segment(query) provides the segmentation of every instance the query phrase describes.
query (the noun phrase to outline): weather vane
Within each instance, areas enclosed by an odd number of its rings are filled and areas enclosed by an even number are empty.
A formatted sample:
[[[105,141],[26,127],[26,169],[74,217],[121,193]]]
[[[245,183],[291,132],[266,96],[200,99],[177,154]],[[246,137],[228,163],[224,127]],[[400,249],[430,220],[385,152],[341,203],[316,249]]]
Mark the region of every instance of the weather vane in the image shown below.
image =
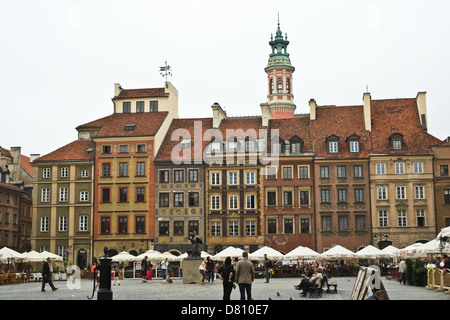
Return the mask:
[[[168,75],[172,76],[171,72],[171,68],[167,63],[167,61],[165,61],[165,66],[161,67],[160,68],[160,74],[164,77],[165,75],[166,79],[166,83],[167,81],[167,77]]]

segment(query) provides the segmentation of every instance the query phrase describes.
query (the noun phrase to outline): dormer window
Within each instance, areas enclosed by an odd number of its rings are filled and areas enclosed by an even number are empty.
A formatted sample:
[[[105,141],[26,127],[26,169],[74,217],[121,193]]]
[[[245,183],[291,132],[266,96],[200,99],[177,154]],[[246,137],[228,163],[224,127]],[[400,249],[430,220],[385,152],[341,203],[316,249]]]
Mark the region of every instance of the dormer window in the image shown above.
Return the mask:
[[[136,125],[137,124],[126,124],[124,130],[127,131],[133,131],[135,129]]]
[[[238,143],[235,141],[230,141],[227,143],[228,147],[228,151],[234,152],[238,151],[237,150]]]
[[[256,150],[255,146],[255,142],[252,140],[246,140],[245,143],[245,151],[247,152],[251,152]]]
[[[360,151],[360,137],[355,134],[354,134],[347,138],[349,150],[352,153],[359,153]]]
[[[284,153],[284,141],[282,140],[278,137],[274,137],[272,140],[271,145],[271,154],[280,154]]]
[[[302,148],[303,142],[299,137],[295,136],[289,141],[290,143],[290,150],[291,154],[298,154],[302,152]]]
[[[327,151],[327,153],[338,153],[339,151],[338,145],[339,139],[340,138],[335,135],[332,135],[326,139]]]
[[[210,146],[211,146],[210,148],[210,152],[212,153],[216,153],[221,151],[221,143],[219,142],[212,142]]]
[[[390,139],[390,148],[395,150],[399,150],[404,149],[404,146],[403,135],[399,133],[395,133],[391,135],[389,139]]]
[[[191,138],[186,138],[182,139],[181,143],[181,147],[184,148],[189,148],[191,145]]]

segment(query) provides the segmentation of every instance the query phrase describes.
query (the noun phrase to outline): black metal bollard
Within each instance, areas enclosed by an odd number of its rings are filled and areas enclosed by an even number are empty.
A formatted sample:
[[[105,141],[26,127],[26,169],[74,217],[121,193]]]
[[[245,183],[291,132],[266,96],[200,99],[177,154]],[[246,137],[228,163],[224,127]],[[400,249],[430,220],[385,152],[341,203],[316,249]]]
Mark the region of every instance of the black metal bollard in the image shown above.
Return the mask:
[[[97,300],[113,300],[113,293],[111,289],[111,263],[112,259],[108,256],[107,251],[108,253],[108,249],[105,245],[104,250],[105,255],[100,258],[100,262],[98,268],[100,276],[99,283],[99,287],[97,295]]]

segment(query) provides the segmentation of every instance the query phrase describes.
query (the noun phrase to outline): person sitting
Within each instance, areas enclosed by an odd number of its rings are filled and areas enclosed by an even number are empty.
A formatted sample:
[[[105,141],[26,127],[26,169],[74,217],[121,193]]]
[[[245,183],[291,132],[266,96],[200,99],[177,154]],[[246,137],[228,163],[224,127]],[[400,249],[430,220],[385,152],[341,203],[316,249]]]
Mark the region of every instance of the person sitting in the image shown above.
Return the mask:
[[[301,274],[302,279],[298,285],[294,285],[294,288],[297,290],[301,290],[302,283],[309,280],[313,275],[314,274],[310,268],[306,267],[304,271],[305,272]]]
[[[305,281],[301,283],[301,287],[299,286],[300,293],[302,297],[306,297],[307,293],[311,287],[316,287],[320,285],[323,278],[322,271],[322,269],[318,268],[315,269],[315,274],[307,281]]]

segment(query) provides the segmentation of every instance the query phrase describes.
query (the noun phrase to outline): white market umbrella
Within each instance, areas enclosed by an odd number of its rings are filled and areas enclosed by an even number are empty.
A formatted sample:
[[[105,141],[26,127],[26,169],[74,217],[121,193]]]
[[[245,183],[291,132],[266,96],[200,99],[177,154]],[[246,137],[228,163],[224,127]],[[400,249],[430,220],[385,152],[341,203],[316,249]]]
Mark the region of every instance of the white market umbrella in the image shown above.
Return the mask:
[[[389,245],[381,250],[381,252],[378,256],[378,258],[394,258],[400,255],[400,249],[397,248],[391,245]]]
[[[436,240],[440,241],[445,239],[446,238],[450,237],[450,226],[448,227],[442,228],[439,234],[437,235]]]
[[[0,249],[0,254],[1,258],[3,261],[7,261],[8,258],[22,259],[26,257],[22,254],[14,250],[7,247],[2,247],[4,248]]]
[[[112,261],[115,262],[124,262],[135,261],[136,257],[137,256],[134,256],[125,251],[123,251],[118,254],[114,256],[111,257]]]
[[[413,244],[408,246],[402,249],[400,249],[401,254],[403,255],[410,256],[419,257],[424,255],[424,253],[421,247],[424,245],[421,243],[415,243]]]
[[[201,251],[201,258],[205,259],[206,258],[209,256],[213,259],[213,255],[212,255],[205,251]],[[188,257],[188,253],[186,252],[182,254],[177,258],[180,258],[180,260],[186,259]]]
[[[245,251],[239,248],[236,248],[232,246],[230,246],[216,254],[211,258],[214,260],[220,260],[224,261],[228,256],[232,258],[236,257],[241,258],[242,256],[242,252]]]
[[[430,241],[424,244],[424,245],[420,247],[425,253],[449,253],[450,251],[450,243],[446,242],[444,242],[442,247],[441,248],[440,241],[436,239],[434,239]]]
[[[52,260],[60,261],[63,261],[63,257],[60,256],[50,252],[46,251],[43,251],[39,254],[44,257],[45,261],[49,256]]]
[[[146,257],[147,257],[147,260],[154,261],[164,259],[162,253],[158,251],[153,250],[149,250],[139,255],[134,257],[134,261],[140,262],[141,261]]]
[[[321,256],[320,255],[319,253],[307,247],[302,246],[298,246],[298,247],[294,249],[287,253],[284,257],[285,260],[308,260],[317,259]]]
[[[347,259],[356,258],[355,253],[339,245],[337,245],[322,253],[321,257],[326,260]]]
[[[249,254],[249,260],[263,260],[264,258],[264,254],[266,254],[268,259],[275,260],[280,260],[284,258],[284,255],[280,252],[270,247],[266,246],[265,246],[261,248],[252,253]]]
[[[44,257],[38,252],[34,250],[32,250],[29,252],[24,253],[25,257],[25,261],[34,262],[42,262],[46,260],[46,257]]]
[[[183,259],[179,257],[181,256],[176,256],[172,254],[169,252],[165,252],[161,254],[163,258],[162,260],[165,260],[165,258],[168,258],[168,261],[180,261]]]
[[[357,258],[362,259],[376,259],[381,252],[381,250],[371,245],[369,245],[365,247],[357,252],[356,253]]]

